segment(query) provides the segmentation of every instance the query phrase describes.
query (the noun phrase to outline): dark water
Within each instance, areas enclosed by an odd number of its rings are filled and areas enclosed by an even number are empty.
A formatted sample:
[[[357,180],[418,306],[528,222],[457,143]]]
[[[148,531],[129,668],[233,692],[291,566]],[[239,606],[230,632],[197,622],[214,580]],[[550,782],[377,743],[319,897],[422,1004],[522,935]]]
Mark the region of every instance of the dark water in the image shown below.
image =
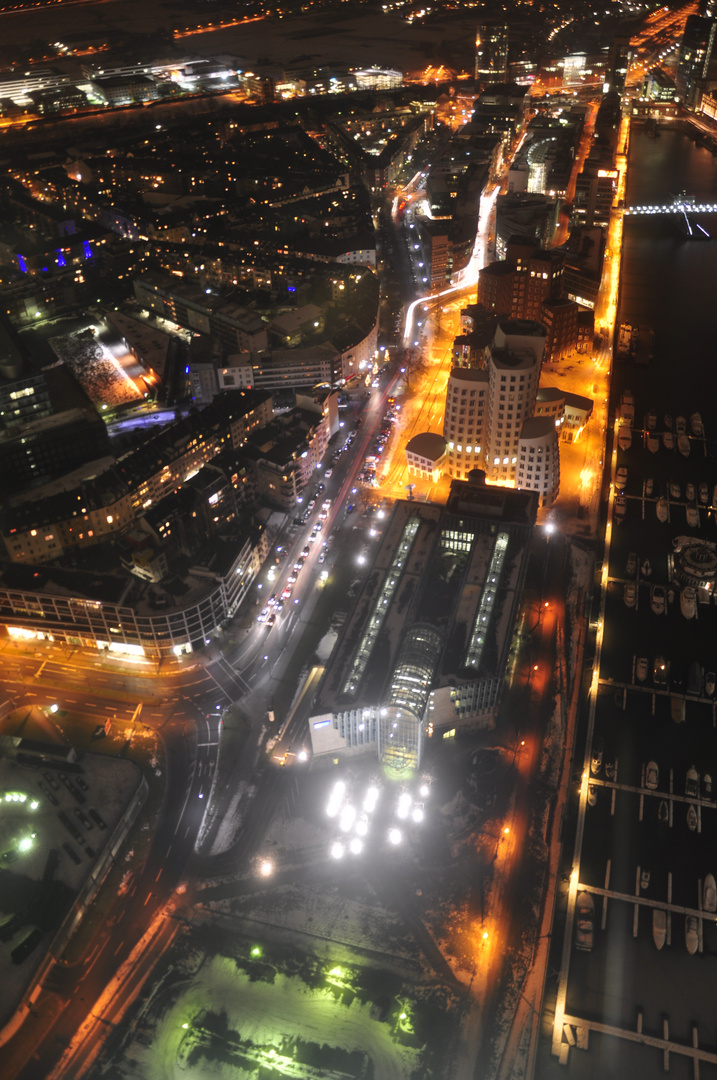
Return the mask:
[[[677,215],[625,219],[622,268],[620,320],[654,328],[656,338],[655,359],[649,366],[616,365],[616,386],[629,384],[640,396],[639,405],[661,412],[689,414],[697,409],[709,423],[708,436],[717,433],[717,214],[701,216],[697,219],[716,239],[707,241],[690,241],[681,234]],[[703,202],[717,201],[717,160],[707,149],[697,146],[682,131],[665,131],[655,140],[634,128],[631,142],[626,205],[670,201],[673,194],[685,190]]]

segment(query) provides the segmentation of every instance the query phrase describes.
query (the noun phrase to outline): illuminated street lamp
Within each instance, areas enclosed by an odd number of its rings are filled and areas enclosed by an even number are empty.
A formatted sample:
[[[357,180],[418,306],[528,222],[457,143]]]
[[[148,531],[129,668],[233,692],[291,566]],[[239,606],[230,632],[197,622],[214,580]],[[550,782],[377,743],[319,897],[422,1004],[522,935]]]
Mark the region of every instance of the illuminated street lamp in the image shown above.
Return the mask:
[[[272,875],[274,871],[274,865],[272,861],[268,859],[265,859],[260,862],[259,871],[262,877],[268,877]]]

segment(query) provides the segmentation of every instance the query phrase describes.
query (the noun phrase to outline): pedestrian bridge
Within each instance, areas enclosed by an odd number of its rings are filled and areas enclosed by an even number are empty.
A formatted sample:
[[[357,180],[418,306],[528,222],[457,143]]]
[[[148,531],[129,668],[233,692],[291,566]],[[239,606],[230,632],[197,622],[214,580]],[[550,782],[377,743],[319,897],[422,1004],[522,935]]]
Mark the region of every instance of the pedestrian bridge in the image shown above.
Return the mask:
[[[717,203],[698,203],[692,196],[680,196],[675,198],[670,203],[649,205],[638,205],[624,208],[624,215],[648,215],[674,213],[692,214],[717,212]]]

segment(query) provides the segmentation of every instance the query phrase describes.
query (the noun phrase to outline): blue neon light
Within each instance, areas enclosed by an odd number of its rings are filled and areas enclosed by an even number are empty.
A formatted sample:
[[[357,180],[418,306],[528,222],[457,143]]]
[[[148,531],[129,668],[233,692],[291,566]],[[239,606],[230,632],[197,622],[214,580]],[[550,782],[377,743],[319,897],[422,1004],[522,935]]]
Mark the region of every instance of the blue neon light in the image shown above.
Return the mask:
[[[20,269],[23,273],[27,273],[28,270],[25,258],[21,255],[18,255],[18,261]]]
[[[57,263],[59,267],[66,267],[66,261],[63,254],[62,249],[57,249],[58,256]]]
[[[89,259],[93,257],[93,253],[89,242],[85,240],[84,245],[84,255],[85,259]]]

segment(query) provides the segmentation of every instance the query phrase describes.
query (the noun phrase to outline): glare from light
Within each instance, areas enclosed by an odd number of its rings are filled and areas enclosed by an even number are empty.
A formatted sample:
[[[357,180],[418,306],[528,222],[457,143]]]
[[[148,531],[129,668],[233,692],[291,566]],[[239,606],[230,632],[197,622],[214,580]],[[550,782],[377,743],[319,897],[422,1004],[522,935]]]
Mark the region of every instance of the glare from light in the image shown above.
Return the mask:
[[[354,824],[356,816],[356,809],[352,804],[346,803],[342,808],[339,820],[339,826],[342,831],[349,832],[352,828]]]
[[[415,807],[412,813],[412,817],[414,822],[418,824],[422,822],[424,818],[424,811],[419,807]]]
[[[367,835],[368,831],[368,822],[365,817],[362,816],[357,819],[355,826],[355,831],[359,836],[363,837]]]
[[[430,788],[429,785],[424,783],[419,789],[419,793],[422,798],[427,798],[430,792]]]
[[[345,783],[342,781],[337,781],[334,785],[327,805],[326,812],[328,817],[335,817],[338,813],[345,794]]]
[[[263,859],[260,865],[260,874],[264,877],[270,877],[274,870],[274,867],[272,861],[268,859]]]
[[[395,846],[399,845],[401,843],[402,837],[401,831],[397,828],[393,828],[389,830],[388,837],[390,843]]]
[[[369,814],[373,812],[377,804],[379,796],[379,790],[376,786],[372,786],[367,789],[363,802],[363,808],[365,812]]]
[[[340,860],[344,854],[344,845],[339,841],[335,841],[331,846],[330,851],[331,857],[336,860]]]
[[[297,760],[302,763],[308,761],[308,754],[306,750],[300,750],[297,756]]]
[[[32,846],[32,839],[29,837],[24,837],[19,844],[19,849],[21,852],[25,852],[29,850]]]
[[[361,853],[363,849],[363,841],[358,837],[356,836],[350,839],[349,847],[352,854],[357,855]]]
[[[402,792],[399,797],[397,809],[397,816],[401,819],[405,819],[408,817],[411,807],[412,800],[409,792]]]

